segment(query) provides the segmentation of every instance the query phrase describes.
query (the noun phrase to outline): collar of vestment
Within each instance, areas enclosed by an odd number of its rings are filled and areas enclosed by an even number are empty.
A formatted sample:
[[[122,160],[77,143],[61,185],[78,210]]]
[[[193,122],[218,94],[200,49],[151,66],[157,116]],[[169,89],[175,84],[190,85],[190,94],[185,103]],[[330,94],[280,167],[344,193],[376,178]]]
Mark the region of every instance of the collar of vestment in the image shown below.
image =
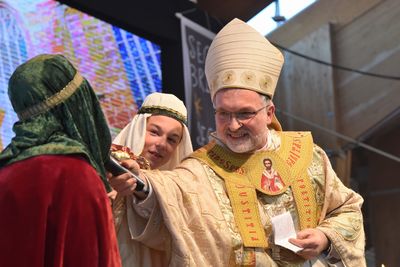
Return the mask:
[[[201,160],[216,172],[220,177],[224,179],[228,194],[233,210],[234,216],[244,243],[245,247],[268,247],[265,233],[261,222],[256,191],[262,194],[273,196],[282,194],[291,186],[296,203],[301,229],[316,226],[316,203],[314,191],[307,173],[307,169],[312,159],[313,143],[311,132],[274,132],[281,140],[279,148],[275,150],[263,150],[250,153],[236,153],[213,141],[193,153],[191,157]],[[267,160],[271,168],[264,165]]]

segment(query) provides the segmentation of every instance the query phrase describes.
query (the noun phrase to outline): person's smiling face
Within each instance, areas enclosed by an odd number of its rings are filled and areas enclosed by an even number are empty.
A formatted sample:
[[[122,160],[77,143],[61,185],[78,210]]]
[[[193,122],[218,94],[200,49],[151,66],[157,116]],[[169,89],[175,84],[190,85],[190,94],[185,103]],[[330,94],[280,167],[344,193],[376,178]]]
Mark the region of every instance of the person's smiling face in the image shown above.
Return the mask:
[[[141,155],[148,160],[152,169],[156,169],[167,163],[173,154],[175,150],[181,141],[183,132],[183,128],[182,124],[178,121],[170,117],[161,115],[153,115],[147,118],[146,131],[145,143]]]
[[[261,148],[266,144],[268,128],[266,127],[271,123],[274,110],[273,102],[267,103],[261,95],[256,92],[250,90],[231,88],[233,89],[224,89],[216,93],[215,98],[214,105],[216,112],[215,116],[217,137],[231,150],[237,153],[242,153],[254,151]]]

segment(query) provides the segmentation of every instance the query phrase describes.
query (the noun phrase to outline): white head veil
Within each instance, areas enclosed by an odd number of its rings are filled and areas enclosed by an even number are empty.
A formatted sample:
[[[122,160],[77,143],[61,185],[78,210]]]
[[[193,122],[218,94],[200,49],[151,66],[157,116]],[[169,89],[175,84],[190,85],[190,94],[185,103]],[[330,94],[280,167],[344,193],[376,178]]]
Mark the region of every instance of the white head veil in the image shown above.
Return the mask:
[[[113,141],[114,144],[125,146],[130,148],[135,155],[140,155],[144,147],[145,142],[147,118],[154,114],[172,117],[182,123],[183,127],[183,132],[182,139],[168,162],[163,165],[158,169],[163,170],[171,170],[177,166],[183,159],[193,152],[190,136],[187,126],[187,111],[184,103],[175,96],[171,94],[159,93],[152,93],[146,97],[140,109],[133,119],[117,136]]]

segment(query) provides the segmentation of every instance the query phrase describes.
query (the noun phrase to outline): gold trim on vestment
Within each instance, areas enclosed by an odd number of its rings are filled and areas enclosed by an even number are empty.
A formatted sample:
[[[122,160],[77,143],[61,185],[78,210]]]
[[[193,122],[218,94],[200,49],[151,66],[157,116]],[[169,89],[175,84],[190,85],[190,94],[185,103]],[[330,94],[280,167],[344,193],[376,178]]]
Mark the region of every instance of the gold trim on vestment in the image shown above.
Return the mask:
[[[281,136],[281,141],[283,153],[287,168],[291,170],[292,176],[291,174],[292,179],[291,186],[299,218],[300,229],[313,228],[317,226],[319,213],[317,209],[317,203],[315,193],[311,183],[311,180],[308,174],[307,170],[311,163],[313,155],[313,142],[311,133],[307,132],[283,132],[286,134]]]
[[[17,113],[19,120],[25,120],[45,112],[58,105],[63,102],[71,96],[82,83],[83,77],[77,71],[74,77],[62,90],[46,99],[44,101],[27,108],[24,110]]]
[[[233,210],[234,216],[245,247],[258,247],[267,248],[268,246],[263,226],[261,222],[258,206],[258,202],[256,190],[264,194],[271,195],[276,195],[284,193],[289,186],[292,188],[300,221],[300,228],[313,227],[317,224],[317,209],[314,191],[307,173],[307,169],[311,162],[313,145],[311,134],[303,132],[276,132],[280,135],[281,141],[281,147],[276,151],[261,151],[247,154],[245,153],[239,154],[232,152],[225,148],[215,143],[214,141],[194,152],[191,156],[204,162],[222,178],[224,179],[228,194]],[[273,163],[275,169],[281,179],[282,186],[275,191],[267,190],[261,186],[262,174],[265,169],[263,162],[264,159],[270,159]]]

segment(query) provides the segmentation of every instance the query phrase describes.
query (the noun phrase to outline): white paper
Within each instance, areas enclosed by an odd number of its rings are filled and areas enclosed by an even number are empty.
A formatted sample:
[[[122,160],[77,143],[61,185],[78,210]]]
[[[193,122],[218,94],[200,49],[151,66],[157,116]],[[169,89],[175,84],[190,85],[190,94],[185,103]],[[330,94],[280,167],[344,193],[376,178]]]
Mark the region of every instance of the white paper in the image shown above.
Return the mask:
[[[271,220],[274,232],[274,240],[275,244],[286,248],[296,253],[302,250],[302,248],[297,246],[293,244],[288,241],[289,238],[296,238],[296,232],[294,226],[293,220],[290,214],[290,212],[285,212],[285,213],[272,217]]]

